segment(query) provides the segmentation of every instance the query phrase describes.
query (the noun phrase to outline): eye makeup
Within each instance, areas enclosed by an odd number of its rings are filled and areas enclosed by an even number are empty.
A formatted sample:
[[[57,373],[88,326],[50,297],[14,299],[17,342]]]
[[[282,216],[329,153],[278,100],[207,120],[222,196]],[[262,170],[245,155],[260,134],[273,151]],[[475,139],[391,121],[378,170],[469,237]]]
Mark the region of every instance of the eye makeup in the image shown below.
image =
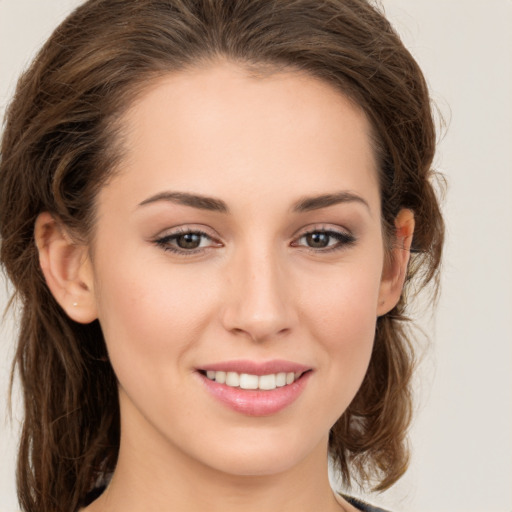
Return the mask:
[[[297,247],[304,247],[309,250],[317,252],[331,252],[341,250],[353,245],[356,243],[356,238],[351,234],[346,232],[329,229],[312,229],[302,234],[296,241],[295,241],[290,245]]]
[[[182,227],[176,229],[172,232],[157,238],[152,242],[165,251],[186,257],[199,254],[211,249],[223,247],[222,243],[203,230],[191,227]],[[311,228],[293,239],[289,246],[293,247],[300,248],[317,253],[329,253],[346,249],[357,242],[356,236],[348,232],[319,226]]]
[[[165,251],[168,251],[179,255],[188,256],[195,255],[211,248],[222,247],[221,243],[202,230],[189,228],[179,228],[173,232],[160,237],[154,240],[154,243]]]

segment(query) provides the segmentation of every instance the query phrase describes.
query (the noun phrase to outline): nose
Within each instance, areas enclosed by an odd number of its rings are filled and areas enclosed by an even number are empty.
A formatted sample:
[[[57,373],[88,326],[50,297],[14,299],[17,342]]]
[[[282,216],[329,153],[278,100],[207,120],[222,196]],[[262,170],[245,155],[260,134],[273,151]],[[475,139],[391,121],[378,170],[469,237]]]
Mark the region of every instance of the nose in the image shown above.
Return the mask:
[[[222,315],[223,326],[233,334],[244,336],[256,342],[262,342],[288,333],[293,329],[298,317],[293,304],[293,286],[283,261],[278,256],[270,251],[261,251],[257,253],[247,251],[236,256],[235,261],[231,262],[226,281],[227,298]]]

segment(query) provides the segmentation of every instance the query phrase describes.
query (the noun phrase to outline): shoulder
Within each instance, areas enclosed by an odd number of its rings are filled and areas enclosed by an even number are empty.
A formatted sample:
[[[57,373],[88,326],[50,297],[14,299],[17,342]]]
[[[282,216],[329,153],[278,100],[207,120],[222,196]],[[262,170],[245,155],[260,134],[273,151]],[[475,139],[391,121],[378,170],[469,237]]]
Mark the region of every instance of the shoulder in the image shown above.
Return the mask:
[[[385,510],[368,504],[363,501],[349,496],[343,495],[344,499],[346,500],[352,505],[362,512],[389,512]]]

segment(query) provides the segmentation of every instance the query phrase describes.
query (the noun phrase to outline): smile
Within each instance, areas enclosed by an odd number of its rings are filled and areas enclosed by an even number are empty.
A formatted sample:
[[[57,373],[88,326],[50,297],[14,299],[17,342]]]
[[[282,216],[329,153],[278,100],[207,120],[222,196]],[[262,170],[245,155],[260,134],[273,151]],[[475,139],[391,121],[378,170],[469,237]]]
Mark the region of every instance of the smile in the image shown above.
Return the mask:
[[[206,372],[207,378],[220,384],[225,384],[226,386],[248,390],[263,390],[268,391],[291,384],[301,376],[303,372],[286,372],[272,373],[264,375],[256,375],[245,373],[239,373],[231,371],[213,371],[211,370]]]
[[[201,368],[197,368],[196,372],[209,395],[224,406],[238,413],[251,416],[266,416],[276,414],[291,406],[303,393],[313,373],[313,368],[287,361],[277,360],[262,362],[257,362],[245,360],[238,360],[205,365]]]

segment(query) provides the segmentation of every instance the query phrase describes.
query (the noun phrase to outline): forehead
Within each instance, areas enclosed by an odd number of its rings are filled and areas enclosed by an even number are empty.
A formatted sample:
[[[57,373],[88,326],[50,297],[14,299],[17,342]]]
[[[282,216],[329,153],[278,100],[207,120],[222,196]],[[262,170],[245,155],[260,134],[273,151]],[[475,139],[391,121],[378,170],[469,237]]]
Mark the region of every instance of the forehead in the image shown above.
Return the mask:
[[[220,62],[167,75],[153,82],[138,98],[121,119],[121,129],[125,146],[124,155],[117,178],[130,181],[135,201],[168,188],[221,196],[229,184],[229,190],[250,191],[253,197],[258,194],[268,197],[269,189],[278,189],[297,195],[324,193],[333,187],[368,193],[371,201],[379,201],[377,173],[370,133],[372,128],[362,110],[332,86],[307,74],[295,71],[255,74],[240,66],[225,62]]]

